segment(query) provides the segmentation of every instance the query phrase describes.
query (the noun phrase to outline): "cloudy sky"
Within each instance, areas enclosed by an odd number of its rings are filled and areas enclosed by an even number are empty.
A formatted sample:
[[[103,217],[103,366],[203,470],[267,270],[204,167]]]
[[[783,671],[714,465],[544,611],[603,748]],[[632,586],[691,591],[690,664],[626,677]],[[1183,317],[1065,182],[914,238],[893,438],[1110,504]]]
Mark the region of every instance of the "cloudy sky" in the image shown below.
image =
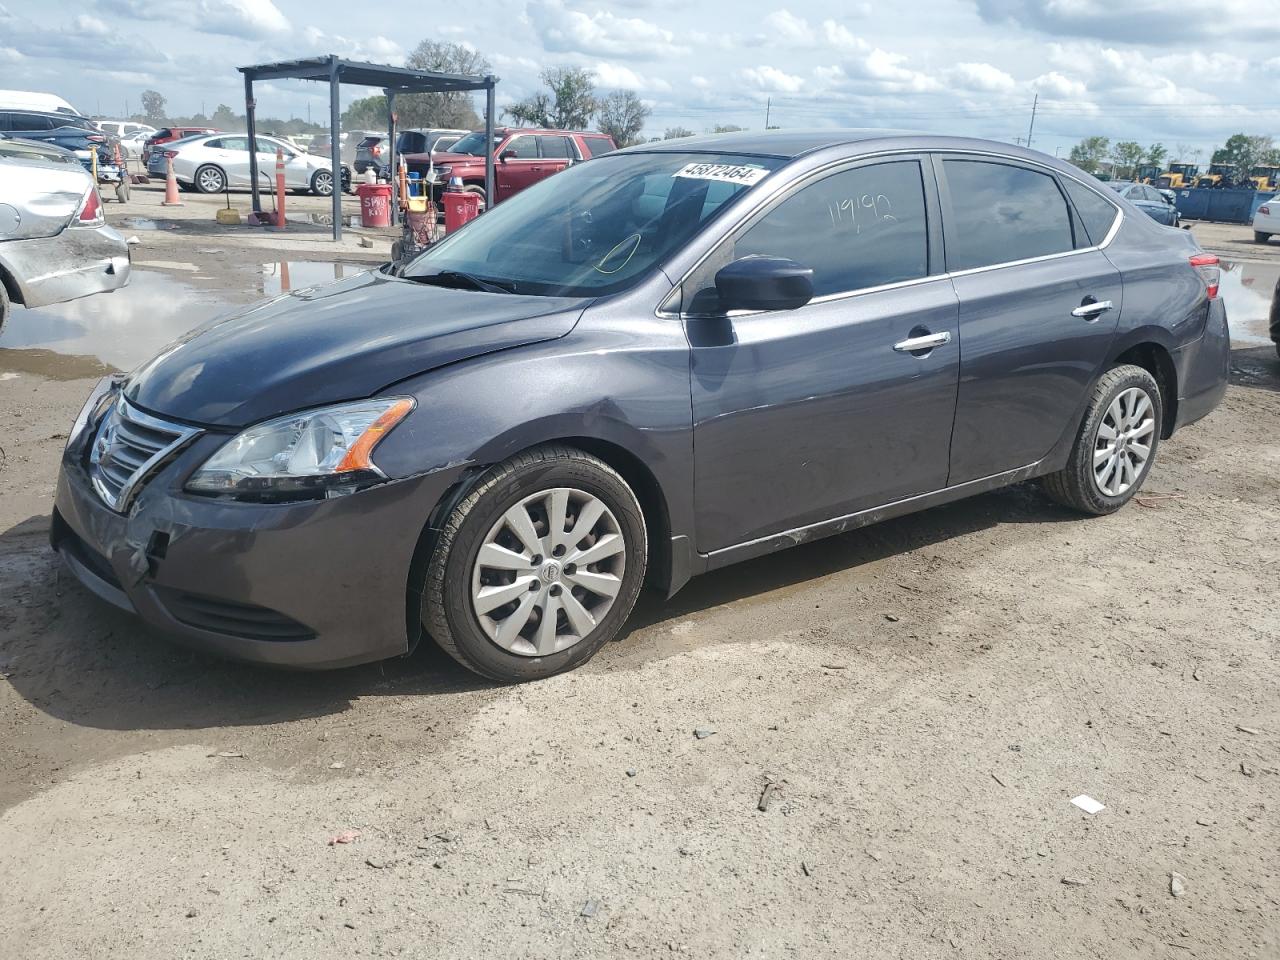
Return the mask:
[[[488,57],[500,79],[499,104],[517,99],[537,86],[537,72],[550,65],[587,66],[595,71],[603,87],[634,87],[653,107],[650,135],[679,124],[699,132],[718,122],[763,128],[768,99],[771,122],[785,127],[888,126],[1013,140],[1027,135],[1033,97],[1040,95],[1034,146],[1051,153],[1091,134],[1207,149],[1235,131],[1280,135],[1280,20],[1258,16],[1268,4],[1250,0],[1215,0],[1209,13],[1154,0],[917,0],[913,3],[822,0],[611,0],[474,0],[469,4],[346,3],[335,0],[79,0],[0,0],[0,88],[56,91],[86,113],[121,114],[148,86],[162,91],[178,114],[212,109],[220,102],[244,106],[237,65],[332,52],[353,58],[396,64],[425,35],[470,44]],[[267,115],[323,116],[325,94],[304,82],[283,82],[260,91],[259,106]],[[343,101],[372,92],[349,88]]]

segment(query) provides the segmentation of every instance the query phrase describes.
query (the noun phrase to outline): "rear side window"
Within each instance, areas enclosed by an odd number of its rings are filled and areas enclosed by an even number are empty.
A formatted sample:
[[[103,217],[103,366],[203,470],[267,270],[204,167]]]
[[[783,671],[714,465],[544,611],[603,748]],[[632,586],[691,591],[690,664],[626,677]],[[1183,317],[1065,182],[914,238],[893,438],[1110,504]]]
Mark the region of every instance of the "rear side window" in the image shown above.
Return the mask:
[[[589,156],[594,157],[613,152],[616,148],[612,141],[608,137],[590,136],[585,136],[583,140],[588,150]]]
[[[54,125],[49,117],[33,114],[15,115],[13,129],[32,131],[47,131],[53,129]]]
[[[1100,245],[1105,239],[1116,219],[1118,211],[1114,205],[1092,190],[1072,179],[1064,177],[1062,181],[1088,236],[1089,241],[1094,245]]]
[[[1052,176],[1017,166],[983,161],[945,160],[944,165],[951,203],[951,214],[944,223],[948,270],[964,270],[1071,251],[1074,245],[1071,219],[1065,199]]]
[[[762,255],[787,258],[814,269],[814,296],[820,297],[924,277],[928,274],[927,220],[921,167],[917,161],[896,161],[854,168],[827,176],[791,195],[753,224],[734,244],[733,258]]]
[[[11,119],[11,115],[0,111],[0,132],[7,132],[14,129]]]

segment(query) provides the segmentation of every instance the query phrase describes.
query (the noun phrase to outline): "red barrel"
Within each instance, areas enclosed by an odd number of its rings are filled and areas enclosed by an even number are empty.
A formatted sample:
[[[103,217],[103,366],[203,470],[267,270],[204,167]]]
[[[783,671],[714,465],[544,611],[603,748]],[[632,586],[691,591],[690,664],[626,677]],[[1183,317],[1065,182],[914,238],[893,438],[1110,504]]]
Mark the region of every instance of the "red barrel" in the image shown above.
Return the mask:
[[[442,201],[444,205],[446,233],[451,233],[479,215],[481,202],[481,198],[477,193],[463,192],[445,192],[442,196]]]
[[[359,184],[356,191],[360,201],[361,221],[363,227],[390,227],[392,187],[388,184]]]

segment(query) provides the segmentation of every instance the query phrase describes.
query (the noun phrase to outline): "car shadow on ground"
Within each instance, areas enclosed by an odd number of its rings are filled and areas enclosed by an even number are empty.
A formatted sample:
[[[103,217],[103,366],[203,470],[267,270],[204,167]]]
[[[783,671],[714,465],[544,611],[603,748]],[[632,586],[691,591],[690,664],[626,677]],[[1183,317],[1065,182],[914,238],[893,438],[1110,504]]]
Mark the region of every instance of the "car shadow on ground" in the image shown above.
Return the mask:
[[[1275,345],[1232,349],[1229,375],[1231,384],[1235,386],[1280,392],[1280,360]]]
[[[500,687],[466,671],[427,638],[407,657],[335,671],[302,673],[228,662],[177,646],[163,634],[99,600],[66,575],[47,545],[48,520],[35,517],[0,535],[0,587],[17,584],[0,603],[0,671],[20,696],[40,711],[77,726],[117,730],[173,730],[278,724],[341,713],[359,698],[374,696],[454,696],[497,691]],[[1049,502],[1029,483],[797,547],[696,578],[671,600],[647,590],[618,644],[665,622],[756,595],[778,590],[1005,523],[1042,523],[1077,519],[1075,515]]]

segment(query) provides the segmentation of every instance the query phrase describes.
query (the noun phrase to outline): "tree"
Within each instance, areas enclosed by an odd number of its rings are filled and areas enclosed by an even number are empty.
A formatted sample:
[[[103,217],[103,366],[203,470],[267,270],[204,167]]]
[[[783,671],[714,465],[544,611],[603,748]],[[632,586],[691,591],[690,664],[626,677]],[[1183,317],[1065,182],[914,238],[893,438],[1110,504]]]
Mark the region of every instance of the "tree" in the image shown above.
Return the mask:
[[[1113,166],[1113,174],[1118,179],[1129,179],[1134,176],[1138,165],[1142,162],[1144,151],[1140,144],[1133,141],[1123,141],[1115,144],[1111,152],[1111,159]]]
[[[1264,164],[1274,149],[1272,137],[1259,135],[1251,136],[1242,133],[1238,133],[1228,138],[1224,146],[1213,153],[1211,163],[1215,165],[1223,165],[1231,167],[1237,180],[1248,177],[1253,167]]]
[[[612,137],[619,148],[644,142],[644,138],[640,135],[644,125],[652,111],[650,107],[643,103],[637,94],[630,90],[614,90],[600,99],[597,115],[598,130]]]
[[[341,117],[343,130],[384,130],[387,125],[387,103],[385,95],[375,95],[353,101]]]
[[[1198,160],[1201,151],[1191,144],[1183,143],[1179,143],[1175,145],[1172,158],[1174,162],[1185,163],[1193,163]]]
[[[591,71],[584,68],[552,68],[543,71],[540,77],[549,91],[536,93],[506,108],[504,113],[517,121],[537,126],[565,129],[586,129],[600,106],[595,93],[595,79]]]
[[[235,113],[231,107],[225,104],[219,104],[210,119],[211,126],[223,131],[233,131],[245,127],[245,121],[243,117]]]
[[[670,140],[694,136],[694,131],[690,130],[686,128],[677,126],[677,127],[668,128],[663,132],[662,140]]]
[[[1161,143],[1156,143],[1147,148],[1145,160],[1146,163],[1154,166],[1163,167],[1164,163],[1168,156],[1168,149]]]
[[[149,89],[142,93],[141,98],[143,114],[147,121],[157,125],[164,124],[166,117],[165,110],[166,98],[157,91]]]
[[[747,128],[731,124],[718,124],[713,127],[711,132],[715,134],[737,132],[745,130]]]
[[[450,91],[446,92],[398,95],[394,107],[401,127],[440,127],[462,129],[473,129],[482,125],[482,119],[475,109],[472,93],[467,91]],[[406,66],[413,69],[457,74],[488,75],[492,69],[488,61],[477,51],[461,44],[423,39],[407,57]],[[374,129],[381,129],[386,126],[385,102],[381,118],[370,126]]]
[[[1086,137],[1070,149],[1069,160],[1086,173],[1094,174],[1098,172],[1110,146],[1110,138],[1099,136]]]

